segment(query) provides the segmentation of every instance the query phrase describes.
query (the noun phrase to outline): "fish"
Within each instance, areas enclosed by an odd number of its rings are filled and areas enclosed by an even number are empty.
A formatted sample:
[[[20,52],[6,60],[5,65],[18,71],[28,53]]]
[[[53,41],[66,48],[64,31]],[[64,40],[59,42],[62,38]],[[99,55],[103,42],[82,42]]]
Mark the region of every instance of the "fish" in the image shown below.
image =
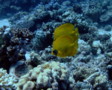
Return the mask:
[[[58,27],[54,30],[54,38],[53,36],[54,40],[63,35],[69,35],[73,37],[75,37],[76,34],[78,34],[78,28],[76,27],[74,27],[74,25],[70,23],[67,23],[63,24]]]
[[[63,36],[61,36],[54,41],[53,44],[53,49],[52,54],[60,57],[72,56],[77,53],[77,50],[78,46],[77,41],[74,41],[74,39],[67,35]]]
[[[63,24],[55,29],[53,36],[54,34],[53,38],[54,37],[53,39],[52,50],[51,54],[57,56],[61,57],[72,56],[76,54],[78,50],[78,39],[79,35],[78,28],[76,27],[74,27],[74,25],[70,23],[67,23]]]

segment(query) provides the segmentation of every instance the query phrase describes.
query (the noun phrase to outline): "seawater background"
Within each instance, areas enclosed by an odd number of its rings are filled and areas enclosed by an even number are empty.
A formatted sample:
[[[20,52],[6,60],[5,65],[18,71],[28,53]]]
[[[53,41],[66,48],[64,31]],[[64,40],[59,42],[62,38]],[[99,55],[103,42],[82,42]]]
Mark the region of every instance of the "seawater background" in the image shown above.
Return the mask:
[[[0,90],[8,89],[13,90],[37,90],[41,89],[48,90],[106,90],[112,90],[112,32],[112,1],[110,0],[60,0],[10,0],[8,1],[0,0],[0,58]],[[72,23],[75,24],[76,22],[79,29],[80,36],[78,41],[79,45],[78,51],[77,55],[70,57],[62,58],[51,55],[52,44],[53,38],[53,33],[55,28],[64,23]]]

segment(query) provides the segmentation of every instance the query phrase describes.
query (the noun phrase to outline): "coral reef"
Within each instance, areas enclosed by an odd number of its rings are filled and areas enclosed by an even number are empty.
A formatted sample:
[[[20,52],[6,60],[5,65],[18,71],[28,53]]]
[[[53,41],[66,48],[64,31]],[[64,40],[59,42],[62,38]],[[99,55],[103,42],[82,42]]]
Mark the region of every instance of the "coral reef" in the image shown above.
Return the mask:
[[[14,90],[15,88],[15,86],[17,82],[17,78],[16,78],[13,76],[8,74],[7,71],[1,68],[0,69],[0,90]]]
[[[33,33],[27,29],[10,29],[9,33],[5,34],[3,32],[3,36],[2,34],[4,42],[2,43],[4,43],[0,49],[1,50],[0,55],[1,59],[0,57],[0,67],[3,67],[9,70],[9,68],[11,65],[11,64],[15,63],[20,60],[25,60],[25,53],[28,47],[27,47],[33,35]],[[5,29],[4,30],[5,32]]]
[[[60,0],[62,1],[56,0],[28,0],[30,1],[24,0],[12,0],[8,1],[0,0],[1,4],[0,6],[1,18],[6,15],[7,16],[12,16],[7,20],[1,20],[2,24],[0,24],[0,81],[4,81],[0,83],[0,89],[8,89],[9,87],[13,90],[34,90],[38,89],[49,90],[112,90],[112,24],[111,26],[112,20],[112,1],[110,0]],[[58,57],[51,55],[52,46],[53,38],[53,33],[56,27],[57,27],[65,23],[69,23],[76,24],[80,34],[78,42],[79,46],[77,55],[69,57],[63,58]],[[18,77],[20,79],[18,82]],[[5,80],[5,84],[2,83],[4,83]]]
[[[26,1],[28,0],[12,0],[8,1],[0,0],[1,6],[0,4],[0,9],[1,17],[3,17],[10,16],[15,13],[19,11],[26,10],[24,11],[29,11],[29,9],[37,5],[37,3],[41,2],[40,1],[32,0]],[[46,1],[47,1],[48,0],[46,0]],[[5,13],[5,16],[4,15]]]
[[[17,90],[25,90],[29,89],[27,90],[42,89],[49,89],[47,88],[51,89],[50,88],[58,90],[62,88],[63,89],[67,89],[68,87],[68,83],[69,85],[68,81],[69,81],[68,79],[69,75],[68,77],[67,67],[65,65],[58,62],[57,62],[51,61],[53,62],[47,62],[34,68],[27,73],[27,74],[21,77],[17,85]]]
[[[37,30],[35,33],[35,35],[33,39],[32,40],[31,45],[32,49],[34,49],[36,51],[44,50],[46,48],[50,45],[51,45],[53,40],[52,35],[53,34],[49,31],[44,32],[43,30]]]

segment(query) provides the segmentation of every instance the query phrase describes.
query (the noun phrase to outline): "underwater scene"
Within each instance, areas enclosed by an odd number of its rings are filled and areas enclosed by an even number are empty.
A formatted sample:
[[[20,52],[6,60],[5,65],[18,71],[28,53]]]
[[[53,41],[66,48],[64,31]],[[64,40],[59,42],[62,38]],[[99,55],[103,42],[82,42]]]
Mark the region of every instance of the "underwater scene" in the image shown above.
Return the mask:
[[[0,90],[112,90],[112,0],[0,0]]]

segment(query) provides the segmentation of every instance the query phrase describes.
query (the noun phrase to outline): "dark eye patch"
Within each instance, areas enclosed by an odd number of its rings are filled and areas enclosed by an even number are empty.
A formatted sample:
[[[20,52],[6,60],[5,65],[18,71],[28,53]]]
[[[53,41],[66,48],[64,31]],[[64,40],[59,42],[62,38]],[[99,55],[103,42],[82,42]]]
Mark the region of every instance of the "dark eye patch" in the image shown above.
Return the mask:
[[[58,54],[58,51],[57,50],[53,50],[53,54],[56,55]]]

